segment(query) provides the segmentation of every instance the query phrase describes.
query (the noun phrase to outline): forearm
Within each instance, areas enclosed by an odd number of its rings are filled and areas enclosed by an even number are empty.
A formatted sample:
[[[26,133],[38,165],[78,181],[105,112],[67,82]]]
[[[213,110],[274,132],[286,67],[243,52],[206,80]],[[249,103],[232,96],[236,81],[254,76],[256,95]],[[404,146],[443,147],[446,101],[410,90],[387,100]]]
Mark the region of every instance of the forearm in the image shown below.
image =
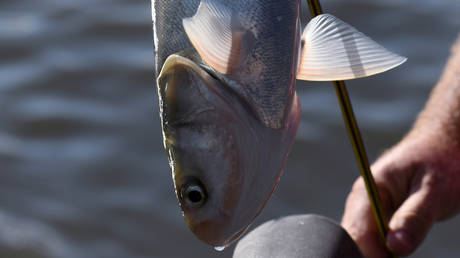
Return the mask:
[[[443,187],[449,189],[450,194],[446,194],[445,199],[446,203],[450,204],[450,208],[446,205],[438,215],[437,220],[446,218],[455,214],[460,210],[460,182],[460,34],[451,49],[451,54],[440,79],[436,86],[433,90],[425,107],[418,117],[414,127],[408,135],[408,141],[401,142],[401,144],[412,143],[421,144],[419,148],[414,148],[412,154],[416,160],[418,156],[424,158],[421,162],[428,169],[432,169],[433,164],[437,164],[436,169],[441,171],[437,174],[450,180],[444,180],[446,185]],[[423,151],[428,153],[421,154]]]
[[[460,149],[460,34],[451,50],[451,54],[441,78],[436,86],[433,90],[427,103],[424,109],[420,114],[415,124],[411,134],[416,134],[420,136],[420,130],[429,137],[436,136],[435,140],[442,144],[447,144]]]

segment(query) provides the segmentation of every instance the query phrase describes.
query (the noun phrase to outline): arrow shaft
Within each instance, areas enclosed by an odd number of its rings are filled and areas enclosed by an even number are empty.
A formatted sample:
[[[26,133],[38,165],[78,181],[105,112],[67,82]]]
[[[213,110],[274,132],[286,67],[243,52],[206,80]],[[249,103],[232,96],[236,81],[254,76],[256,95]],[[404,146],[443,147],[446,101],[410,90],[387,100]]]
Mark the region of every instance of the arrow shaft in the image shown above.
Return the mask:
[[[377,188],[371,171],[368,159],[361,136],[359,128],[357,124],[345,83],[344,81],[335,81],[333,82],[338,100],[341,108],[342,114],[355,155],[362,177],[365,183],[366,188],[371,205],[373,213],[383,245],[386,246],[386,237],[388,230],[388,222],[385,218]],[[323,13],[319,0],[307,0],[312,17],[314,17]],[[392,257],[396,257],[393,254]],[[390,255],[391,253],[387,250]]]

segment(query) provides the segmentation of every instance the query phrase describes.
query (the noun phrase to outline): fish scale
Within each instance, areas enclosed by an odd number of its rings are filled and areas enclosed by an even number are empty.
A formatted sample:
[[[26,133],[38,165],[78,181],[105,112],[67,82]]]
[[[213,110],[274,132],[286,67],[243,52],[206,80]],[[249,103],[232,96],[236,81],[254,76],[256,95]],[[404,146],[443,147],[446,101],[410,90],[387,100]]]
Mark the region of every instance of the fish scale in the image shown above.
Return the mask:
[[[225,79],[234,81],[238,88],[234,88],[240,95],[245,97],[263,123],[268,127],[278,129],[283,125],[295,88],[295,74],[291,71],[295,70],[296,58],[298,51],[298,40],[300,36],[295,33],[296,27],[294,26],[299,18],[299,1],[256,1],[240,0],[238,1],[217,1],[223,6],[229,7],[240,19],[241,26],[253,34],[256,39],[256,44],[248,50],[249,54],[242,61],[237,71]],[[170,2],[154,0],[153,5],[155,10],[154,31],[157,38],[155,48],[157,57],[156,71],[158,75],[164,62],[169,55],[192,47],[183,29],[182,20],[195,14],[200,2],[195,0],[187,1],[170,0]],[[267,63],[277,63],[277,65],[266,66]]]
[[[244,87],[250,100],[249,102],[254,104],[257,113],[265,125],[271,128],[278,129],[282,127],[288,105],[292,99],[295,88],[294,80],[296,75],[291,72],[295,70],[297,51],[297,38],[295,25],[298,18],[298,1],[254,1],[258,3],[244,1],[245,4],[258,7],[249,8],[249,6],[244,6],[243,11],[240,16],[242,17],[242,26],[252,32],[255,38],[257,43],[251,51],[251,53],[240,65],[241,69],[230,77]],[[263,65],[277,63],[277,65]],[[284,55],[279,55],[279,53],[284,53]],[[282,17],[281,21],[278,17]]]
[[[158,75],[167,57],[178,52],[192,47],[192,45],[188,39],[183,28],[182,21],[183,18],[193,16],[201,0],[189,0],[185,1],[181,0],[152,0],[152,6],[154,33],[154,46],[156,58],[155,57],[156,65],[156,74]]]

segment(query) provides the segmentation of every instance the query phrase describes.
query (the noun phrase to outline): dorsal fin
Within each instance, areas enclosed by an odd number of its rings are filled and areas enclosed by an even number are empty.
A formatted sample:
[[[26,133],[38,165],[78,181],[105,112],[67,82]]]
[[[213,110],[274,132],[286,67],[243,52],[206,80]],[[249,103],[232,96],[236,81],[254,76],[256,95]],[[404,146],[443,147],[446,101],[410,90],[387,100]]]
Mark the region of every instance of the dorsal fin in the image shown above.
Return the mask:
[[[323,14],[312,19],[304,30],[302,37],[302,41],[303,47],[298,69],[297,78],[301,80],[322,81],[345,80],[369,76],[383,72],[398,66],[406,61],[406,58],[400,56],[389,51],[350,25],[329,14]]]
[[[236,27],[238,27],[234,21],[237,20],[230,9],[214,1],[202,0],[196,14],[192,17],[183,19],[183,24],[185,31],[191,42],[204,61],[211,67],[218,72],[224,74],[230,74],[238,64],[241,50],[241,44],[243,33]]]

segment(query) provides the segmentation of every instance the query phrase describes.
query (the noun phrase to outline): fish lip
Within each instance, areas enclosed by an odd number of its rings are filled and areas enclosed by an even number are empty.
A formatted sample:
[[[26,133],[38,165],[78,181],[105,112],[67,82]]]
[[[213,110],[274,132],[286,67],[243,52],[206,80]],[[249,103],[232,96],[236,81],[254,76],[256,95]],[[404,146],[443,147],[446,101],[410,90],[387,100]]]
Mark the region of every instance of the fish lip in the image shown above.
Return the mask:
[[[191,69],[195,72],[201,77],[205,77],[211,75],[203,69],[204,68],[200,66],[190,59],[179,54],[173,54],[168,57],[164,63],[162,68],[158,76],[157,81],[159,82],[163,79],[162,78],[166,76],[168,72],[172,70],[176,67],[178,66],[182,66],[187,67]],[[159,83],[157,84],[160,85]]]

